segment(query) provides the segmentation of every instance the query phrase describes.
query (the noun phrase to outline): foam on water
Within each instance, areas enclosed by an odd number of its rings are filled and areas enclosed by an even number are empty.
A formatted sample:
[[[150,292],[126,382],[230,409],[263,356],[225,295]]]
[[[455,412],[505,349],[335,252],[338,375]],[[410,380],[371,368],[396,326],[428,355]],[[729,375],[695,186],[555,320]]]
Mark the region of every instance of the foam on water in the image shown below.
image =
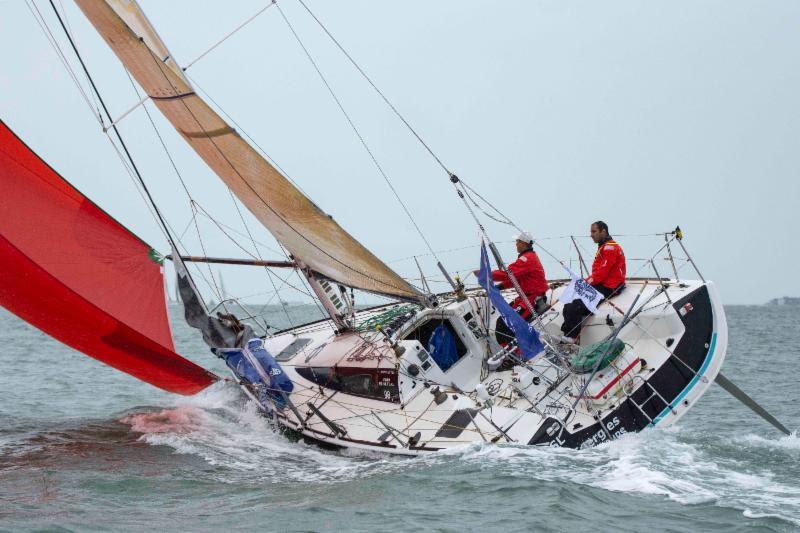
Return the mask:
[[[576,484],[615,492],[660,496],[685,505],[710,504],[738,509],[748,518],[774,517],[800,525],[800,486],[779,478],[767,468],[755,469],[732,457],[720,458],[718,445],[700,446],[691,439],[697,436],[678,427],[627,435],[615,441],[587,450],[507,445],[474,444],[410,459],[349,450],[334,452],[291,441],[275,430],[233,384],[219,384],[193,398],[180,399],[172,408],[124,416],[122,420],[148,444],[169,446],[178,454],[195,454],[213,466],[225,466],[218,479],[230,483],[244,482],[279,483],[291,480],[300,482],[339,483],[378,476],[401,475],[433,468],[472,468],[514,478]],[[794,461],[800,453],[800,440],[795,436],[771,439],[749,433],[736,439],[740,455],[781,452]]]
[[[790,454],[794,452],[796,456],[800,456],[800,439],[797,435],[797,431],[794,431],[790,434],[776,439],[769,439],[759,435],[751,434],[740,437],[737,440],[749,446],[756,447],[761,447],[773,450],[784,451]]]
[[[612,527],[620,530],[671,529],[682,530],[763,528],[783,531],[800,527],[800,438],[781,436],[714,386],[678,427],[633,434],[589,450],[477,444],[415,458],[394,457],[354,451],[330,451],[290,440],[272,427],[235,385],[222,382],[191,398],[165,394],[63,347],[7,315],[0,315],[1,365],[16,371],[0,374],[0,500],[0,528],[23,529],[50,525],[78,529],[102,528],[111,515],[119,526],[137,530],[169,517],[189,530],[222,527],[265,529],[263,518],[291,520],[298,529],[325,530],[333,524],[345,529],[376,530],[394,521],[419,529],[576,529]],[[792,368],[800,354],[800,339],[783,337],[797,335],[796,316],[771,310],[760,322],[761,310],[731,309],[731,345],[724,372],[793,429],[798,427],[796,388],[761,370],[767,352],[771,368]],[[195,333],[177,319],[173,322],[181,353],[198,354],[195,361],[223,373]],[[752,340],[781,338],[780,345],[770,348]]]
[[[131,425],[131,430],[142,434],[141,440],[153,445],[164,445],[173,448],[176,453],[197,455],[213,466],[223,466],[228,470],[219,479],[231,482],[254,480],[264,483],[283,482],[287,480],[324,482],[348,480],[373,467],[391,462],[385,455],[329,452],[317,447],[291,441],[276,430],[268,420],[260,414],[254,403],[245,397],[235,385],[218,384],[192,398],[180,399],[174,407],[154,413],[148,412],[125,416],[119,421]]]
[[[683,432],[674,427],[670,430],[656,430],[627,435],[620,439],[591,449],[578,451],[549,448],[478,446],[462,453],[464,459],[486,464],[487,468],[514,465],[512,476],[535,476],[540,479],[564,481],[621,492],[660,495],[680,503],[689,505],[711,502],[717,505],[741,509],[748,517],[778,517],[800,525],[800,489],[794,477],[778,480],[775,473],[766,468],[751,470],[751,466],[730,458],[723,460],[714,455],[714,449],[707,450],[681,440]],[[740,440],[748,445],[739,449],[742,454],[754,453],[760,448],[787,450],[793,455],[800,450],[796,436],[769,439],[756,435],[745,435]]]

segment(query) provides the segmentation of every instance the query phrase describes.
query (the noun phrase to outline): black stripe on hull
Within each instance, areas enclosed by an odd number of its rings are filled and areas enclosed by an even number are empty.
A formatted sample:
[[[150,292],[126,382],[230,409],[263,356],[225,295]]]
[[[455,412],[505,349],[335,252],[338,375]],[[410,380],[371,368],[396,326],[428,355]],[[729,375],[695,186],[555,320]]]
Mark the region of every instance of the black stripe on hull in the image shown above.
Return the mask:
[[[547,419],[528,443],[532,445],[543,445],[575,448],[590,447],[630,432],[637,432],[643,429],[667,407],[673,408],[678,406],[666,405],[657,395],[642,405],[642,411],[633,402],[640,404],[652,395],[652,389],[644,384],[629,398],[625,400],[594,424],[574,433],[565,428],[562,432],[560,421],[552,417]],[[713,308],[707,287],[703,286],[676,302],[673,306],[685,327],[685,332],[673,350],[674,354],[696,373],[709,355],[713,331]],[[694,378],[694,374],[681,363],[671,357],[646,380],[670,405]],[[682,316],[681,309],[687,311]]]

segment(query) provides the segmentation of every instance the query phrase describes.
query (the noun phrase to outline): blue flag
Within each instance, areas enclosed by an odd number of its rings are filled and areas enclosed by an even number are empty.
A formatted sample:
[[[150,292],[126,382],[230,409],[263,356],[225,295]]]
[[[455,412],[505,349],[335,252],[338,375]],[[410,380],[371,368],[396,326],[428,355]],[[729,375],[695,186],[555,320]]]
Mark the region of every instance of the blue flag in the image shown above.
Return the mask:
[[[514,332],[523,360],[529,361],[543,352],[544,348],[539,338],[538,332],[512,308],[510,304],[505,300],[500,292],[494,285],[491,274],[491,270],[486,248],[482,241],[481,250],[480,270],[478,276],[479,283],[486,291],[489,299],[493,306],[497,309],[505,323]]]

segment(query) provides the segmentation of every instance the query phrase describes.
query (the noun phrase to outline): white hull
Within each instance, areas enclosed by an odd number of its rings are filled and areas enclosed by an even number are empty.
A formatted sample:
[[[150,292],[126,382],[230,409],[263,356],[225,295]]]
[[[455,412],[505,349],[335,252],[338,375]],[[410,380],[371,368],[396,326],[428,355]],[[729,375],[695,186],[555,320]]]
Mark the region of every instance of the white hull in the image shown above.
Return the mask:
[[[521,367],[492,373],[485,367],[485,355],[500,350],[493,335],[483,336],[476,324],[485,313],[485,298],[476,292],[462,301],[446,300],[436,309],[416,310],[385,325],[402,354],[375,331],[352,332],[336,335],[329,320],[298,327],[265,340],[265,348],[274,355],[295,386],[289,395],[290,405],[279,409],[250,384],[240,381],[245,389],[280,425],[327,445],[410,455],[483,442],[579,447],[591,446],[653,426],[665,427],[678,421],[707,390],[722,366],[727,346],[727,324],[713,284],[696,281],[666,282],[667,291],[661,291],[661,282],[652,280],[629,280],[626,289],[609,303],[604,302],[584,327],[580,340],[585,346],[607,338],[642,289],[636,309],[645,308],[618,333],[627,350],[607,368],[599,371],[575,409],[571,409],[588,375],[566,372],[554,358],[539,357],[526,370]],[[422,335],[445,319],[458,339],[460,359],[443,372],[415,336]],[[561,304],[557,303],[541,317],[547,333],[560,336]],[[359,324],[404,307],[396,304],[361,312],[356,317]],[[481,401],[475,389],[480,382],[490,394],[490,402]],[[561,288],[547,294],[555,302]]]

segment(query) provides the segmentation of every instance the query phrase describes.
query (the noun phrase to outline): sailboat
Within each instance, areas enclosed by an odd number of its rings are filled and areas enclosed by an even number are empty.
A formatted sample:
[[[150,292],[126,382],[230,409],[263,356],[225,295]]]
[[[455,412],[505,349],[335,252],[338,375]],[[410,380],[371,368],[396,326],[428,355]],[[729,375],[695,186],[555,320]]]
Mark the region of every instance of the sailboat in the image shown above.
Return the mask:
[[[0,259],[6,271],[0,286],[0,303],[15,314],[69,346],[159,388],[178,394],[193,395],[222,379],[176,353],[166,312],[163,261],[172,260],[186,320],[227,366],[235,383],[278,428],[325,446],[414,455],[480,442],[583,448],[615,440],[625,434],[674,424],[683,417],[715,382],[753,402],[720,374],[729,341],[725,313],[714,283],[699,276],[694,280],[660,276],[627,278],[625,290],[601,306],[585,323],[577,348],[559,344],[564,292],[570,285],[568,279],[551,280],[544,307],[533,310],[532,330],[543,346],[537,354],[524,354],[520,338],[501,339],[498,332],[507,318],[489,286],[468,288],[439,264],[451,290],[434,294],[421,274],[422,289],[401,277],[316,205],[262,155],[201,97],[135,0],[76,0],[76,4],[152,102],[187,143],[288,253],[285,261],[248,261],[183,255],[166,223],[163,228],[172,248],[168,255],[154,251],[68,183],[4,124],[0,129],[0,209],[9,212],[22,206],[41,215],[36,220],[0,215]],[[324,319],[270,334],[258,334],[243,316],[208,309],[186,264],[195,261],[288,268],[300,273],[326,314]],[[362,310],[354,306],[352,289],[384,296],[391,302]],[[680,229],[663,233],[664,242],[655,255],[676,247],[688,256]],[[446,336],[452,351],[447,361],[437,356],[434,336]],[[462,199],[474,192],[451,172],[448,176]],[[498,269],[508,269],[476,217]],[[116,132],[114,119],[108,114],[104,128]],[[588,366],[575,363],[582,356],[595,357]],[[514,289],[501,293],[505,301],[518,296]],[[489,267],[485,247],[481,267]]]

